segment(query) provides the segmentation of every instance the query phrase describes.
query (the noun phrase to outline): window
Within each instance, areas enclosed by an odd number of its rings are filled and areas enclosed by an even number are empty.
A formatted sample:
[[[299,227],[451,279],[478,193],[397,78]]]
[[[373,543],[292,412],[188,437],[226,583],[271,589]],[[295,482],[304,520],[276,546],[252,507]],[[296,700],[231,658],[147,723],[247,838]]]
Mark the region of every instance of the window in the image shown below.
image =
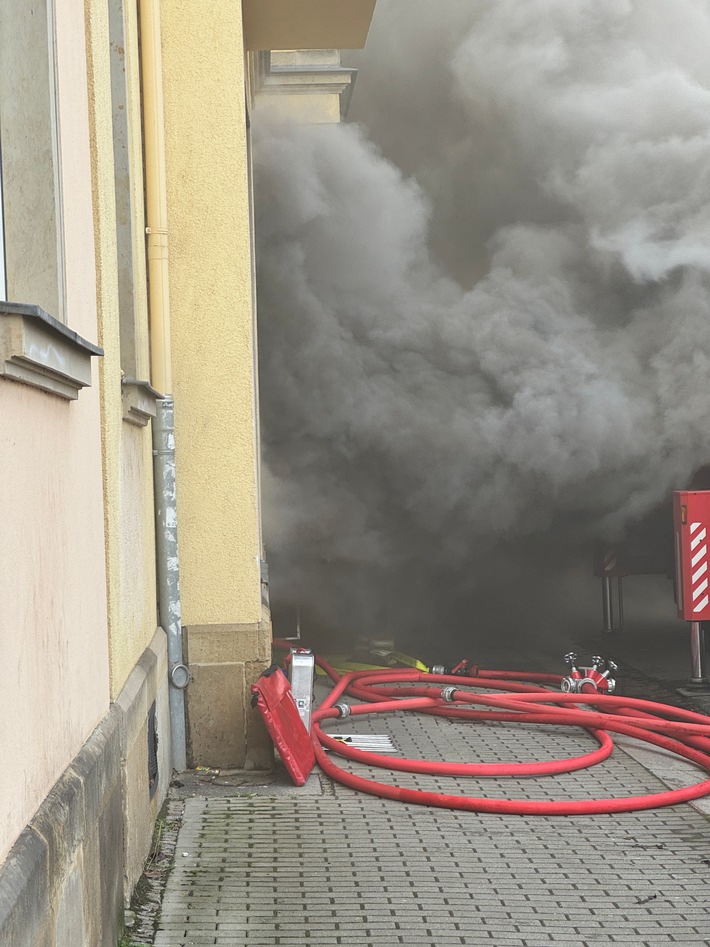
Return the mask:
[[[0,378],[37,388],[68,400],[76,399],[80,390],[92,383],[91,357],[102,354],[101,349],[77,335],[65,324],[65,257],[55,43],[55,0],[14,3],[0,0],[0,251]]]
[[[13,302],[36,305],[64,323],[64,276],[58,130],[54,52],[54,13],[52,0],[37,0],[31,4],[0,3],[0,141],[2,145],[2,213],[3,298]]]

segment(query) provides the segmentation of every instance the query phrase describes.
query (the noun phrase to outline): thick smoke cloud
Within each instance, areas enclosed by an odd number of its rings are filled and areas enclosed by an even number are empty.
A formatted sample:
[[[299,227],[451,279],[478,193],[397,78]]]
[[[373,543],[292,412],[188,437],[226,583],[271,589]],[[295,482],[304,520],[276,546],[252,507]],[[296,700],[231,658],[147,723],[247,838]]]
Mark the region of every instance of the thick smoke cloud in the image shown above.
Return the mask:
[[[511,589],[539,584],[540,600],[524,599],[533,616],[551,617],[539,579],[579,568],[588,573],[592,541],[620,537],[708,461],[710,228],[710,9],[695,0],[422,0],[380,0],[367,49],[356,58],[361,70],[349,125],[304,127],[255,123],[260,334],[266,533],[277,597],[304,604],[323,624],[353,633],[468,625],[471,615],[485,616],[488,599],[502,593],[512,618]]]

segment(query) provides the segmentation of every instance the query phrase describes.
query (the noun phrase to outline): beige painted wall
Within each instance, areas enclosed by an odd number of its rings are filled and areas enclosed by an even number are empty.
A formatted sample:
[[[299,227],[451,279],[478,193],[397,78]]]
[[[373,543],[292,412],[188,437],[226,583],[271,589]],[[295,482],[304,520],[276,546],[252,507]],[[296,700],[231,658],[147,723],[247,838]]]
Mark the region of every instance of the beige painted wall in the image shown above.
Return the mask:
[[[3,540],[0,544],[0,698],[0,757],[5,763],[0,769],[0,860],[66,766],[108,709],[108,670],[98,397],[96,387],[84,390],[75,404],[28,387],[4,380],[0,384],[0,512]]]
[[[0,859],[109,707],[98,385],[98,370],[94,362],[94,384],[73,403],[9,381],[0,382],[0,519],[3,541],[0,546],[0,717],[4,722],[0,736]],[[93,244],[86,237],[92,233],[88,125],[81,79],[85,72],[83,0],[66,0],[62,5],[62,22],[56,34],[60,143],[61,191],[71,200],[71,211],[64,218],[67,288],[66,320],[72,329],[93,342],[97,337]],[[59,707],[63,723],[57,728]]]
[[[338,0],[337,4],[329,0],[243,0],[247,49],[252,50],[289,49],[360,48],[364,46],[375,6],[375,0]]]
[[[320,95],[306,94],[272,95],[257,96],[256,107],[259,113],[266,115],[277,121],[287,121],[305,124],[335,124],[341,121],[341,104],[340,97],[337,93]]]
[[[257,623],[262,617],[259,564],[260,550],[256,437],[254,328],[241,3],[225,4],[216,0],[165,0],[161,5],[165,99],[171,303],[181,572],[182,616],[183,624]]]

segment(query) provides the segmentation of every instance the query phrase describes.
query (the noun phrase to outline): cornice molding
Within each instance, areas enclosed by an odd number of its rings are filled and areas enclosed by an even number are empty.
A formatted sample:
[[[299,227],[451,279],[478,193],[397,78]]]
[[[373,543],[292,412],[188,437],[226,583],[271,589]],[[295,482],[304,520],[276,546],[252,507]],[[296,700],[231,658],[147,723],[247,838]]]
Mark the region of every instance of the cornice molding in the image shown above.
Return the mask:
[[[275,63],[273,57],[286,55],[269,51],[252,54],[252,76],[253,90],[257,101],[260,96],[309,95],[338,95],[340,99],[340,119],[345,120],[350,103],[358,70],[340,65],[338,61],[323,61],[322,53],[331,51],[303,51],[298,54],[299,61],[291,64]],[[339,53],[333,50],[330,58],[339,60]],[[313,58],[311,62],[306,60],[310,52]]]

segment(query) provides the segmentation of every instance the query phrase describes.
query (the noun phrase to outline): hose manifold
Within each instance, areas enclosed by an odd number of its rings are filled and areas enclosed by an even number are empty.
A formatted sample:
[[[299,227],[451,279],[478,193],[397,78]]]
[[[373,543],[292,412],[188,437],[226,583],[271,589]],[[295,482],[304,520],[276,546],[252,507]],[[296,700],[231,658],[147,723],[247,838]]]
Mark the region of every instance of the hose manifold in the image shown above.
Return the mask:
[[[561,684],[561,689],[563,693],[572,693],[577,694],[584,693],[583,688],[586,685],[590,685],[598,692],[602,694],[613,694],[616,687],[616,679],[597,673],[593,676],[589,676],[574,678],[571,675],[563,678]]]
[[[340,702],[333,705],[334,709],[338,711],[340,718],[345,718],[351,716],[351,709],[350,705],[344,702]]]
[[[443,688],[441,692],[442,699],[447,702],[455,702],[455,694],[458,689],[454,686],[449,685]]]
[[[591,666],[577,666],[577,653],[570,652],[563,657],[570,668],[570,673],[561,680],[561,690],[565,693],[581,694],[593,690],[601,694],[614,694],[616,687],[616,681],[610,675],[618,670],[618,665],[613,660],[597,655],[593,655]]]

